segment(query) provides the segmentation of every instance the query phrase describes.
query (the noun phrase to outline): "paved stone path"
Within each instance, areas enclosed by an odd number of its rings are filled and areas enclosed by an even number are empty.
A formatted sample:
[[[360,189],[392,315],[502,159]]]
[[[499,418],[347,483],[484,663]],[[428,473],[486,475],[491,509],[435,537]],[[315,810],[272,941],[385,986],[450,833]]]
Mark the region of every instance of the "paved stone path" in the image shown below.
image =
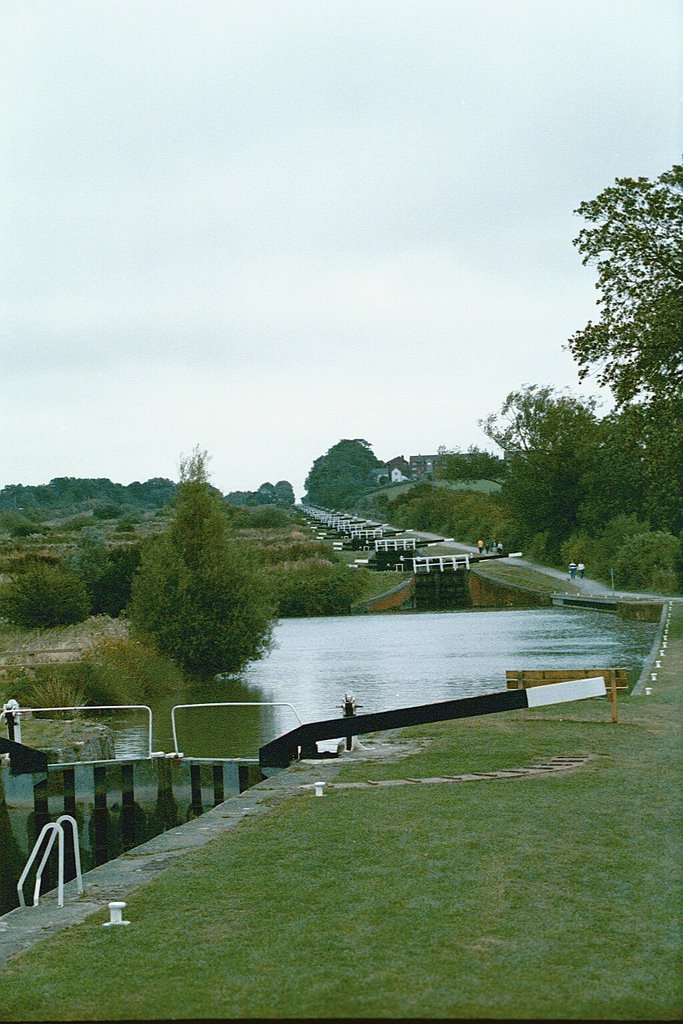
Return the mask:
[[[557,756],[540,763],[522,767],[497,771],[432,777],[377,780],[367,780],[355,782],[339,782],[326,784],[325,790],[402,786],[413,784],[432,784],[518,778],[551,773],[582,767],[590,759],[590,755],[579,755],[575,756]],[[314,789],[316,784],[306,784],[299,787],[303,789]]]

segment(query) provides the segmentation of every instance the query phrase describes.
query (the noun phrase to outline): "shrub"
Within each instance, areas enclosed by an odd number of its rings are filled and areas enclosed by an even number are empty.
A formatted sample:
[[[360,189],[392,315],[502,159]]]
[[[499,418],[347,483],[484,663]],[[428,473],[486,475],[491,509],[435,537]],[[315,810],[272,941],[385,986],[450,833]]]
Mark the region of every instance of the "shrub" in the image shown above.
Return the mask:
[[[86,693],[84,687],[74,677],[74,673],[68,674],[55,667],[51,667],[42,672],[35,681],[31,691],[29,707],[62,707],[71,708],[86,705]],[[52,717],[59,719],[73,719],[79,717],[79,713],[75,711],[54,712]]]
[[[272,506],[261,506],[250,511],[246,525],[262,528],[278,528],[287,526],[290,522],[290,518],[286,511]]]
[[[285,568],[280,568],[274,573],[279,615],[283,617],[298,617],[348,614],[354,601],[359,598],[363,590],[363,582],[359,574],[352,571],[346,566],[319,560],[312,560],[308,562],[299,562]]]
[[[106,614],[117,618],[127,606],[131,598],[132,579],[140,564],[142,547],[141,543],[116,546],[108,551],[106,563],[101,574],[93,583],[90,591],[92,614]]]
[[[653,531],[633,535],[626,540],[615,562],[616,579],[620,588],[642,589],[672,593],[677,590],[679,583],[677,571],[680,557],[680,540],[672,535],[663,531]]]
[[[90,607],[84,582],[73,573],[56,566],[38,565],[27,570],[4,587],[0,594],[0,613],[15,625],[29,628],[73,624],[88,618]]]
[[[92,513],[94,517],[99,520],[116,519],[122,515],[122,510],[121,506],[111,503],[104,503],[93,507]]]
[[[90,675],[88,698],[93,704],[128,703],[142,702],[153,696],[179,691],[184,684],[183,674],[171,660],[139,641],[110,638],[98,645],[94,652],[83,661]]]
[[[15,697],[22,706],[29,707],[107,705],[145,703],[152,697],[181,691],[185,683],[182,672],[170,660],[144,644],[131,640],[109,637],[97,645],[94,650],[77,662],[38,666],[29,673],[25,669],[8,666],[2,679],[0,695],[2,701]],[[73,717],[72,713],[64,713],[66,717]]]

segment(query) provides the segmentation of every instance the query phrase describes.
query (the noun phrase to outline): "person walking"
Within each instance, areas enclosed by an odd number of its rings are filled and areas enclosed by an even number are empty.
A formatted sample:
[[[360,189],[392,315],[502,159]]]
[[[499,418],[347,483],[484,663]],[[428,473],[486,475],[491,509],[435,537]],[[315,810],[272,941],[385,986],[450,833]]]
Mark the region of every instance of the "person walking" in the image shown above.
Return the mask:
[[[569,565],[568,569],[569,573],[569,577],[572,581],[575,579],[577,570],[577,564],[573,559]]]
[[[484,545],[484,541],[480,538],[477,542],[477,546],[480,556],[483,552]]]
[[[577,566],[577,573],[579,578],[583,580],[585,573],[585,565],[581,560]]]

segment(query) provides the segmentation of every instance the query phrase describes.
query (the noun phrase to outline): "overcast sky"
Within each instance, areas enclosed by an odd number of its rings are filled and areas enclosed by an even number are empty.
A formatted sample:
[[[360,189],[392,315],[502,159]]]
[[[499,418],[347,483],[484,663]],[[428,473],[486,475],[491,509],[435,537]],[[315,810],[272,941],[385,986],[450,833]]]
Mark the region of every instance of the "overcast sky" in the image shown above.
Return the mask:
[[[0,483],[46,484],[54,476],[107,477],[122,484],[159,475],[177,479],[179,457],[198,445],[210,453],[212,482],[225,492],[288,479],[300,497],[311,462],[342,438],[366,438],[380,459],[472,445],[492,448],[476,422],[500,407],[508,392],[532,381],[591,395],[595,385],[580,386],[566,340],[595,316],[595,278],[572,244],[582,224],[573,210],[622,176],[656,177],[681,158],[682,26],[679,0],[177,0],[3,0],[1,22],[2,378],[0,424]]]

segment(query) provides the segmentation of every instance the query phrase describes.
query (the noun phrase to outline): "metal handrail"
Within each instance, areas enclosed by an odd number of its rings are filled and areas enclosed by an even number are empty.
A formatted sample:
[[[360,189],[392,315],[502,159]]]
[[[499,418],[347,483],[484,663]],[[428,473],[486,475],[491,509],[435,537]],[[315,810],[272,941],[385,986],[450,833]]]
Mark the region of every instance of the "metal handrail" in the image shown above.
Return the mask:
[[[118,710],[146,710],[148,713],[148,756],[152,758],[153,734],[153,717],[151,708],[146,705],[104,705],[100,706],[84,705],[79,705],[75,706],[34,708],[25,708],[19,707],[11,709],[13,714],[25,714],[37,712],[60,711],[70,711],[68,710],[87,711]]]
[[[302,720],[297,710],[292,704],[285,702],[209,702],[207,703],[181,704],[173,707],[171,713],[173,739],[175,755],[179,754],[179,749],[177,737],[175,713],[178,709],[194,708],[199,707],[233,707],[237,706],[252,707],[268,706],[273,707],[280,706],[289,708],[294,714],[299,724],[303,724]]]
[[[21,907],[26,907],[23,891],[23,885],[32,865],[38,854],[44,838],[49,832],[51,835],[36,874],[33,901],[33,906],[38,906],[43,872],[56,838],[58,839],[58,906],[63,908],[64,902],[64,830],[62,822],[68,821],[72,828],[72,834],[77,887],[79,893],[83,893],[83,888],[77,823],[71,815],[63,814],[57,818],[55,822],[49,822],[43,827],[30,856],[17,884],[19,902]]]

